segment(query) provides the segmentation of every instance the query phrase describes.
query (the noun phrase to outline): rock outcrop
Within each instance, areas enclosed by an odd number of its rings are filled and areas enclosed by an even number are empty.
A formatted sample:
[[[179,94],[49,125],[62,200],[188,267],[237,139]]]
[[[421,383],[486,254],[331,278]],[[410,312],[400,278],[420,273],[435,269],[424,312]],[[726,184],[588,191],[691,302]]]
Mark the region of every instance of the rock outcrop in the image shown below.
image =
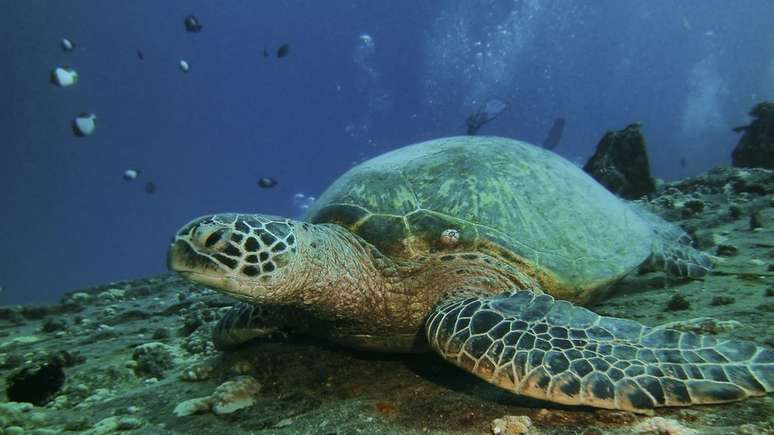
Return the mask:
[[[751,111],[749,115],[755,119],[748,125],[734,128],[733,130],[737,132],[744,132],[731,155],[733,166],[742,167],[757,167],[761,168],[774,169],[774,103],[770,102],[764,102],[757,104]]]
[[[607,132],[600,141],[594,154],[584,166],[583,170],[589,174],[609,190],[620,197],[628,199],[636,199],[654,192],[655,184],[650,172],[644,137],[640,131],[640,124],[634,123],[619,131]]]

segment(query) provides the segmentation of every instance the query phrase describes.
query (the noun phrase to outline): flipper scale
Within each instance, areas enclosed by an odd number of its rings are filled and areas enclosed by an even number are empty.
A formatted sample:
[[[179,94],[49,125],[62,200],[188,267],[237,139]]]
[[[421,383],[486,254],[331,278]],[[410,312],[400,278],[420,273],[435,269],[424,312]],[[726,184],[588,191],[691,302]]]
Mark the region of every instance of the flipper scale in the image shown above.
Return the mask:
[[[559,403],[646,412],[655,407],[721,403],[765,394],[774,390],[774,352],[750,342],[719,339],[668,329],[647,327],[634,321],[603,316],[564,301],[556,301],[549,295],[520,290],[471,300],[449,299],[439,304],[428,318],[426,335],[431,346],[446,359],[488,381],[518,394]]]

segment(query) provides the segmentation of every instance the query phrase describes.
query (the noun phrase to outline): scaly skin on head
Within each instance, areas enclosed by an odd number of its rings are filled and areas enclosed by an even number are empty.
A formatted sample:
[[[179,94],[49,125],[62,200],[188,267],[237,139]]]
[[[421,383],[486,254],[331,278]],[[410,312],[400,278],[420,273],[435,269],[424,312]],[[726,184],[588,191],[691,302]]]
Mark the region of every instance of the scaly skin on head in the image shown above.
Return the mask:
[[[291,306],[308,313],[314,319],[326,321],[338,328],[356,333],[361,328],[360,324],[369,324],[375,312],[386,311],[385,295],[397,284],[397,277],[388,278],[384,272],[392,266],[392,262],[378,255],[371,246],[341,227],[327,224],[316,225],[268,215],[227,213],[197,218],[178,231],[169,250],[168,266],[190,280],[209,286],[244,301],[256,304]]]
[[[397,263],[383,255],[373,246],[344,228],[334,224],[311,224],[273,216],[229,213],[197,218],[178,231],[169,250],[168,266],[188,279],[211,287],[251,304],[292,307],[305,315],[295,316],[294,329],[304,331],[296,319],[308,318],[307,332],[353,347],[385,351],[409,351],[424,350],[422,332],[425,318],[437,301],[450,291],[476,288],[478,292],[493,293],[509,288],[535,288],[536,283],[501,260],[482,254],[429,255]]]

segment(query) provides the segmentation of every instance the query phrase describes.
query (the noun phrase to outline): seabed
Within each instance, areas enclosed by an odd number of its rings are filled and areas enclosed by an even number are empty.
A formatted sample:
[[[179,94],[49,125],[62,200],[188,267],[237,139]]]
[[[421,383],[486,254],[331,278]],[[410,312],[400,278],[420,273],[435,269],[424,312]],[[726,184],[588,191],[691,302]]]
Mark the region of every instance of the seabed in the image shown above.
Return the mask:
[[[774,433],[774,399],[771,395],[723,405],[657,409],[652,416],[579,407],[565,407],[513,395],[490,385],[432,355],[394,355],[357,352],[308,339],[283,337],[251,343],[235,352],[222,353],[212,348],[211,328],[234,301],[211,290],[193,285],[173,275],[112,283],[68,293],[59,304],[44,306],[0,306],[0,433],[10,433],[255,434],[265,433],[288,434],[489,434],[495,431],[493,421],[508,416],[528,416],[530,434],[666,433],[737,434]],[[659,214],[691,231],[701,248],[717,257],[715,272],[701,281],[668,282],[660,272],[634,274],[615,286],[612,296],[592,308],[596,313],[632,319],[653,326],[705,317],[705,331],[774,347],[774,170],[719,168],[693,178],[663,185],[649,205]],[[38,365],[56,355],[60,358],[66,378],[63,386],[44,407],[7,401],[8,380],[23,367]]]

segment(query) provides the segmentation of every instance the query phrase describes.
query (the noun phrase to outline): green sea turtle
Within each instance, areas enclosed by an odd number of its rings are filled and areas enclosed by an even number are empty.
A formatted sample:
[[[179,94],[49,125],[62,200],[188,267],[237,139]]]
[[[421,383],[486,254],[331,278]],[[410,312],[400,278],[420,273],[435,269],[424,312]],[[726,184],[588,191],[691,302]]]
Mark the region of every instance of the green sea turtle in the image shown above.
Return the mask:
[[[189,279],[243,300],[215,326],[214,341],[221,350],[276,330],[311,335],[356,348],[399,352],[433,350],[446,360],[491,383],[515,393],[559,403],[646,412],[655,407],[728,402],[774,390],[774,352],[750,343],[644,326],[634,321],[598,315],[580,306],[604,296],[610,285],[645,263],[656,264],[672,275],[694,278],[705,275],[711,264],[706,255],[692,248],[685,233],[657,217],[619,200],[570,162],[553,153],[527,143],[496,137],[453,137],[424,142],[389,152],[350,169],[326,190],[301,221],[268,215],[228,213],[201,217],[185,225],[175,236],[168,256],[169,267]]]

